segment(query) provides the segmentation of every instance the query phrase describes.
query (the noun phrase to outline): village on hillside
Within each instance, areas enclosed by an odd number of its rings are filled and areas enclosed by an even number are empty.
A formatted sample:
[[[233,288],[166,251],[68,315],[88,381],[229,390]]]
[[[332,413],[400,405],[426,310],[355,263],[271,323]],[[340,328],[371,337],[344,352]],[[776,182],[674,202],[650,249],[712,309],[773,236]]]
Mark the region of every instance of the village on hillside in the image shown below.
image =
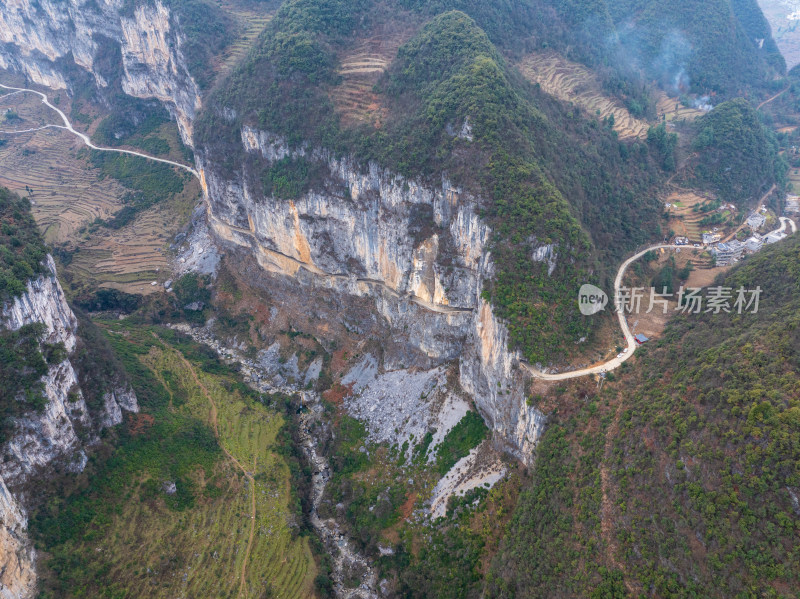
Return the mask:
[[[765,246],[778,242],[797,230],[796,220],[800,215],[800,196],[788,195],[784,203],[783,210],[785,217],[778,217],[764,205],[760,206],[748,215],[742,224],[730,231],[726,231],[734,221],[737,208],[732,204],[714,202],[695,196],[698,200],[691,205],[691,212],[678,201],[668,202],[664,205],[672,220],[673,232],[680,231],[672,237],[671,244],[678,246],[690,246],[704,249],[699,265],[709,267],[721,267],[735,264],[745,256],[758,252]]]

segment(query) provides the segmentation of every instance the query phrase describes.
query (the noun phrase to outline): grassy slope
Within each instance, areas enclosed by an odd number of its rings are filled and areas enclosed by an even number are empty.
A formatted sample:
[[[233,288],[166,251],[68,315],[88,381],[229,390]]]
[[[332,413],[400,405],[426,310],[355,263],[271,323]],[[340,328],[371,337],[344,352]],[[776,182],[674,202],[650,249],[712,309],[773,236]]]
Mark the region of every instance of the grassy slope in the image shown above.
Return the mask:
[[[561,414],[555,416],[540,445],[533,485],[523,494],[508,533],[506,547],[494,570],[490,596],[541,596],[541,587],[554,589],[548,596],[625,596],[629,592],[666,597],[796,597],[800,582],[800,546],[797,513],[790,491],[797,496],[800,483],[800,322],[800,239],[792,239],[762,251],[731,272],[723,281],[728,287],[763,288],[759,314],[682,316],[669,326],[663,340],[644,351],[635,366],[624,368],[622,380],[598,393],[596,389],[573,390],[559,401]]]
[[[252,524],[256,530],[244,576],[246,595],[261,596],[267,588],[277,597],[311,596],[315,568],[306,537],[296,537],[289,469],[280,455],[276,437],[283,424],[282,415],[256,401],[226,368],[196,346],[164,330],[113,324],[109,339],[127,369],[142,404],[143,413],[125,422],[120,444],[107,460],[99,459],[82,487],[63,500],[54,499],[34,517],[32,527],[38,543],[50,556],[45,586],[54,596],[85,597],[90,589],[102,588],[105,596],[237,596]],[[252,486],[237,462],[255,479],[256,518],[251,520]],[[217,406],[219,443],[211,421],[211,399]],[[162,487],[164,481],[175,481],[178,493],[167,495]]]

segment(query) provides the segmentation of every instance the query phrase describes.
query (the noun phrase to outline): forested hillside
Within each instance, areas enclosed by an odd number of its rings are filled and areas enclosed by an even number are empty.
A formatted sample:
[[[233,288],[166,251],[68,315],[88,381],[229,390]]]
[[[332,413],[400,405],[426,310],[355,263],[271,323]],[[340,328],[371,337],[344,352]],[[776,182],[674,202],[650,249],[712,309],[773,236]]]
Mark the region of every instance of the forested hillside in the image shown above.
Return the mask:
[[[24,291],[28,280],[38,274],[45,272],[46,268],[43,263],[46,253],[43,241],[30,212],[30,202],[0,186],[0,302],[4,302]]]
[[[690,0],[680,0],[666,4],[649,0],[622,0],[617,2],[608,2],[608,10],[612,13],[622,45],[631,61],[653,77],[657,78],[662,86],[675,90],[718,95],[727,98],[745,94],[751,89],[766,86],[774,72],[785,72],[785,65],[770,35],[764,19],[754,0],[712,0],[705,2]]]
[[[800,504],[800,321],[800,239],[793,239],[758,253],[719,281],[725,287],[762,290],[757,313],[709,313],[677,317],[657,344],[643,351],[637,364],[599,392],[593,387],[576,387],[561,397],[561,405],[539,447],[533,485],[522,496],[509,529],[504,551],[497,559],[490,584],[490,597],[539,596],[542,588],[552,589],[548,596],[618,597],[630,592],[663,597],[796,597],[800,582]]]
[[[697,134],[692,145],[698,156],[691,175],[692,183],[709,188],[716,192],[721,200],[743,206],[749,201],[754,201],[770,188],[773,182],[783,186],[786,182],[787,163],[778,153],[778,143],[773,132],[763,125],[757,113],[749,103],[741,98],[718,105],[712,112],[700,119],[697,125]]]
[[[364,164],[372,160],[405,176],[433,183],[444,174],[482,199],[484,214],[497,233],[493,241],[497,278],[486,291],[501,316],[510,320],[512,338],[532,362],[562,356],[565,344],[592,334],[592,324],[577,313],[570,291],[580,279],[606,277],[608,258],[621,256],[626,250],[658,234],[658,207],[653,188],[662,175],[643,144],[621,145],[607,126],[585,119],[530,85],[510,65],[474,19],[462,11],[445,12],[422,25],[432,6],[408,18],[420,25],[376,87],[387,114],[383,126],[346,126],[339,120],[327,93],[336,83],[337,52],[387,19],[395,19],[367,0],[357,3],[290,1],[282,6],[257,48],[215,94],[197,126],[197,139],[204,152],[226,158],[225,168],[234,173],[245,163],[262,170],[263,191],[291,197],[321,183],[317,169],[307,159],[283,161],[273,166],[252,165],[253,156],[245,156],[239,140],[241,127],[246,124],[284,136],[292,147],[306,143],[342,154],[353,154]],[[560,258],[554,274],[548,275],[546,264],[533,262],[529,256],[536,246],[556,244]],[[480,21],[491,24],[512,14],[506,5],[487,7],[463,3]],[[468,122],[472,132],[469,140],[452,133]],[[233,123],[222,115],[236,113]]]

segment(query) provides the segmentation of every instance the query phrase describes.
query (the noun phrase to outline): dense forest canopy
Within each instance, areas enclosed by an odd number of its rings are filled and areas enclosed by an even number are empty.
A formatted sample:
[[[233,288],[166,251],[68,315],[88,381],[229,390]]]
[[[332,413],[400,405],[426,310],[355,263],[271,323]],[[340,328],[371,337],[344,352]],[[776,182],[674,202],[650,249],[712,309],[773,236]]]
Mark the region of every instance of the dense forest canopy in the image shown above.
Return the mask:
[[[698,121],[696,137],[693,142],[693,148],[698,154],[693,175],[695,184],[712,188],[723,201],[729,201],[743,207],[760,197],[775,182],[781,185],[785,184],[787,167],[785,160],[778,152],[778,143],[773,132],[763,125],[758,115],[751,105],[744,99],[736,99],[721,104]]]
[[[24,292],[28,280],[47,271],[43,261],[46,255],[46,251],[43,240],[30,212],[30,202],[0,186],[0,304]]]

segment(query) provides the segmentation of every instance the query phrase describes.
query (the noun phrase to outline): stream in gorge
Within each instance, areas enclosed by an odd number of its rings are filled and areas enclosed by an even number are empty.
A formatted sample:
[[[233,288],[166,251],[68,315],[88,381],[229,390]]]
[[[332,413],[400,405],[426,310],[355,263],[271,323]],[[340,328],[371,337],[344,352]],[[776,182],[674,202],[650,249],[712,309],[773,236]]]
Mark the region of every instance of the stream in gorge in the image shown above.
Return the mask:
[[[323,430],[331,425],[322,417],[324,410],[318,393],[306,390],[300,391],[292,386],[278,386],[271,384],[272,377],[257,360],[247,358],[234,348],[226,347],[206,328],[196,328],[183,324],[169,326],[189,336],[197,342],[212,348],[224,362],[238,364],[244,379],[252,387],[262,393],[298,394],[302,399],[303,409],[297,414],[302,451],[312,469],[310,521],[331,559],[332,570],[331,575],[335,596],[340,599],[379,599],[377,574],[369,559],[360,553],[353,540],[349,538],[335,518],[323,518],[318,514],[331,474],[328,460],[317,448],[317,441],[311,431],[321,426]],[[359,581],[360,585],[353,587],[353,581]]]

